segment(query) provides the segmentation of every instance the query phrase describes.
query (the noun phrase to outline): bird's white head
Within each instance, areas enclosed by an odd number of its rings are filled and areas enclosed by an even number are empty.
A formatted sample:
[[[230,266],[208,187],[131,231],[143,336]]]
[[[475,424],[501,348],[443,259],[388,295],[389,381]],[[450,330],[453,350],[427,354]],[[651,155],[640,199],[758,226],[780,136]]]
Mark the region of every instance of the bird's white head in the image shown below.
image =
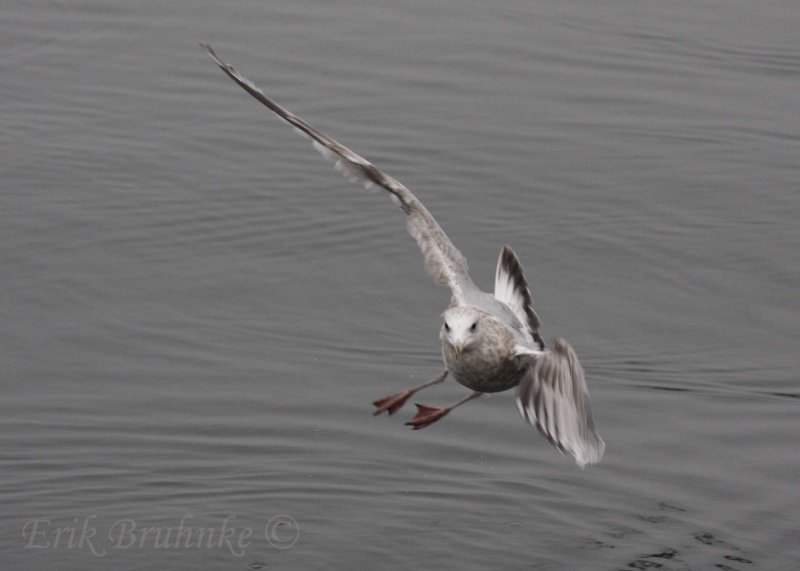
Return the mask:
[[[473,308],[456,306],[447,309],[442,315],[443,321],[440,333],[440,338],[445,348],[451,350],[456,360],[460,358],[462,354],[474,348],[478,345],[483,334],[482,322],[484,314]]]

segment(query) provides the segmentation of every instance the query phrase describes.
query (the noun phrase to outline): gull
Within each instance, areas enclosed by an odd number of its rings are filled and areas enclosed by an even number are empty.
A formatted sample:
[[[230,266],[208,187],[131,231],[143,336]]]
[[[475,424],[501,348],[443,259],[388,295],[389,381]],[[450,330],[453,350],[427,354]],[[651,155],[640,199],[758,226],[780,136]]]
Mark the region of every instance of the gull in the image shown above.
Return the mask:
[[[443,313],[439,337],[445,370],[429,381],[374,401],[375,414],[386,412],[391,415],[401,408],[411,396],[426,388],[444,381],[448,375],[472,391],[467,396],[443,408],[417,403],[417,413],[408,424],[415,430],[429,426],[457,407],[486,393],[496,393],[516,387],[515,400],[523,419],[537,428],[550,444],[563,454],[571,454],[579,466],[600,462],[606,445],[595,431],[584,372],[572,346],[560,337],[547,347],[540,333],[541,322],[533,307],[533,299],[520,260],[509,246],[502,247],[497,266],[493,293],[482,292],[470,278],[467,261],[423,204],[406,186],[377,168],[373,164],[269,98],[253,83],[219,58],[210,45],[201,44],[211,59],[235,82],[303,136],[310,138],[314,147],[344,175],[368,188],[379,187],[387,191],[406,216],[407,229],[421,250],[426,268],[438,284],[448,286],[451,292],[450,304]]]

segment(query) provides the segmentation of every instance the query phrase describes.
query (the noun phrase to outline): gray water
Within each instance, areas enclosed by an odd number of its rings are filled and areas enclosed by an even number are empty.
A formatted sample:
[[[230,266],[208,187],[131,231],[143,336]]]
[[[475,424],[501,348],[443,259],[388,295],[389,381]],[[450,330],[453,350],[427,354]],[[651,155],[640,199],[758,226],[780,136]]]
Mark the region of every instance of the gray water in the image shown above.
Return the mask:
[[[559,569],[794,570],[800,558],[800,362],[798,355],[800,264],[800,4],[793,1],[600,2],[294,0],[218,2],[51,1],[9,2],[0,10],[0,304],[0,490],[2,569]],[[392,418],[372,417],[370,401],[439,372],[438,327],[449,292],[432,284],[398,210],[382,194],[366,192],[338,176],[310,147],[226,78],[197,46],[209,40],[225,58],[286,106],[370,159],[418,194],[469,260],[475,282],[490,290],[498,251],[508,242],[525,264],[546,337],[563,336],[575,346],[587,371],[596,425],[608,447],[602,464],[581,470],[520,420],[509,391],[470,403],[424,431],[408,431],[411,404]],[[450,381],[418,396],[421,402],[443,404],[464,396],[466,389]]]

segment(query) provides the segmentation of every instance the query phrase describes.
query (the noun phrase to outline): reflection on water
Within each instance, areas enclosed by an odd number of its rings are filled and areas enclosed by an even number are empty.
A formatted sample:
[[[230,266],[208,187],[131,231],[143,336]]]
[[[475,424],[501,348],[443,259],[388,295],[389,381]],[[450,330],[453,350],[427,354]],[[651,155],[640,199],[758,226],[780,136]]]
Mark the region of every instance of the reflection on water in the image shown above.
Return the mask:
[[[799,8],[786,2],[633,5],[616,1],[577,4],[305,2],[28,4],[7,7],[0,28],[0,63],[6,78],[0,110],[0,212],[0,363],[0,504],[4,569],[131,569],[408,567],[538,569],[791,569],[798,566],[798,388],[796,292],[800,283],[797,95],[800,91]],[[519,419],[510,392],[471,402],[428,430],[407,431],[411,405],[389,419],[370,416],[372,399],[440,371],[437,334],[448,292],[431,284],[398,210],[384,197],[350,185],[209,64],[197,41],[212,41],[235,65],[279,100],[413,188],[469,260],[474,279],[489,289],[498,253],[508,242],[525,265],[546,335],[571,339],[588,373],[595,421],[609,448],[601,465],[580,471]],[[210,529],[203,543],[167,544],[167,530]],[[425,402],[446,403],[464,394],[461,386],[432,386]]]

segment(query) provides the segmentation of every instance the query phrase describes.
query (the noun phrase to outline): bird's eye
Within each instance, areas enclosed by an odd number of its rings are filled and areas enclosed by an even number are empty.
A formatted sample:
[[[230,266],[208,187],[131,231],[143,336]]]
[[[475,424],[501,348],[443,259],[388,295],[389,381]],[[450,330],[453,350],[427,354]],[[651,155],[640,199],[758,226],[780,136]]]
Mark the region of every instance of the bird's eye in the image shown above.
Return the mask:
[[[450,329],[449,325],[445,322],[444,326],[446,331],[449,332],[450,330]]]
[[[474,322],[470,327],[470,331],[474,333],[477,327],[477,322]]]

